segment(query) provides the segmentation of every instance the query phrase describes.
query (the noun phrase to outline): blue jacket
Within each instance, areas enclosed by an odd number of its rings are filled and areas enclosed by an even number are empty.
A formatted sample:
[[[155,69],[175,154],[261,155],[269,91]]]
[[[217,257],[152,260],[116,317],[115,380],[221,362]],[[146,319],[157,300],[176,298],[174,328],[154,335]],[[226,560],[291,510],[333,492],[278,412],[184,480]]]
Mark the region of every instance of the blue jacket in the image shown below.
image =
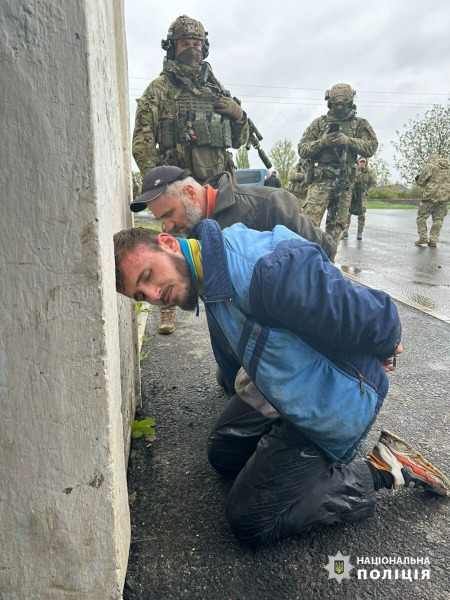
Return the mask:
[[[401,327],[396,307],[384,292],[352,284],[328,259],[319,246],[302,238],[283,226],[276,226],[271,232],[258,232],[237,224],[221,231],[216,221],[204,220],[194,230],[194,237],[201,238],[204,290],[202,297],[206,307],[213,347],[221,348],[216,358],[231,350],[259,390],[276,409],[335,460],[346,463],[352,459],[364,441],[380,409],[388,390],[388,380],[380,362],[393,354],[401,338]]]

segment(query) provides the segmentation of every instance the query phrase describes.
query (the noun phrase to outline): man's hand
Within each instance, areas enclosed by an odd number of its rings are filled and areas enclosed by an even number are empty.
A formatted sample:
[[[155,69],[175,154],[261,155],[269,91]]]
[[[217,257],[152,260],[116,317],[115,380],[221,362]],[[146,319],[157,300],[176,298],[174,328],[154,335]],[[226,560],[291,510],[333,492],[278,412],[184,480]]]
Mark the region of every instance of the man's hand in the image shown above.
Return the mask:
[[[319,141],[319,144],[320,148],[330,147],[334,145],[334,141],[335,137],[340,134],[334,133],[323,134]]]
[[[381,362],[381,364],[383,368],[386,373],[394,371],[396,367],[396,355],[401,354],[403,351],[403,347],[401,343],[397,346],[394,356],[388,357],[388,358]]]
[[[332,140],[332,144],[335,145],[349,145],[350,143],[350,138],[344,134],[342,133],[339,133],[335,134]]]
[[[220,96],[215,102],[214,107],[217,112],[221,114],[225,115],[232,119],[240,122],[244,114],[242,109],[232,98],[224,96]]]

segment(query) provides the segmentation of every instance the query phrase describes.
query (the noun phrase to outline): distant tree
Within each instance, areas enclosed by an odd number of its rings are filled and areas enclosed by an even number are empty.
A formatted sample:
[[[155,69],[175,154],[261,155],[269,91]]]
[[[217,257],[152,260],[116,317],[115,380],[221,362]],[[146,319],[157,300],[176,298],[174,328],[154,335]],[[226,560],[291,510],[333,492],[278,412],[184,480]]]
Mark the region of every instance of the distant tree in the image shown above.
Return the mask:
[[[368,163],[370,168],[375,171],[377,178],[377,186],[386,186],[390,185],[391,173],[388,164],[385,159],[381,157],[381,151],[384,145],[380,145],[374,155],[370,158]]]
[[[434,104],[432,108],[425,113],[424,117],[411,120],[403,126],[404,131],[400,134],[397,130],[398,142],[391,142],[400,156],[394,156],[394,163],[401,177],[409,184],[413,184],[416,176],[426,164],[429,154],[436,153],[444,157],[450,157],[450,104],[444,105]]]
[[[241,146],[237,151],[236,156],[236,167],[240,169],[246,168],[250,168],[250,164],[248,154],[248,152],[245,146]]]
[[[273,164],[273,168],[277,171],[282,187],[287,189],[288,183],[288,174],[292,165],[296,160],[297,154],[293,147],[292,142],[286,138],[283,140],[279,140],[274,146],[269,153],[269,156]]]

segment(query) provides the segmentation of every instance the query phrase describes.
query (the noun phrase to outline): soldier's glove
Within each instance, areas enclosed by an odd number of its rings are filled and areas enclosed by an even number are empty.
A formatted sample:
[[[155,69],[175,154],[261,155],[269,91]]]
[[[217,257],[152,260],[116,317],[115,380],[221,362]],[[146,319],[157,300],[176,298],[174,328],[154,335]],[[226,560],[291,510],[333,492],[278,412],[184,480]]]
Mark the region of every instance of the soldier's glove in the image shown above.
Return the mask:
[[[333,139],[335,138],[336,134],[337,133],[327,133],[329,134],[325,134],[320,138],[319,143],[319,147],[322,148],[329,147],[333,146]]]
[[[339,133],[333,137],[333,145],[350,145],[351,141],[349,137],[342,133]]]
[[[223,114],[236,121],[242,121],[244,114],[242,109],[232,98],[224,96],[220,96],[215,102],[214,107],[219,114]]]

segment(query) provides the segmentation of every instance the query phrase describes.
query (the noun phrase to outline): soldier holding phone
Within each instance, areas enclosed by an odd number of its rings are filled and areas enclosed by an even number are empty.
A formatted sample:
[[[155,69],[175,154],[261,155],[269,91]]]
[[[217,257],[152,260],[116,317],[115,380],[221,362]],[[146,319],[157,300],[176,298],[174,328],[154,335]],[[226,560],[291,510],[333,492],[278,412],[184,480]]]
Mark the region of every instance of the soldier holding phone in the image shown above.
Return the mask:
[[[326,232],[332,236],[335,242],[339,243],[342,232],[346,227],[356,173],[355,164],[357,156],[372,157],[378,146],[378,140],[371,126],[367,120],[356,116],[356,107],[354,103],[355,91],[347,84],[342,83],[334,86],[326,92],[325,97],[329,110],[327,114],[314,119],[304,133],[298,145],[298,152],[301,158],[310,160],[307,176],[308,191],[303,210],[311,219],[318,228],[327,209]]]

